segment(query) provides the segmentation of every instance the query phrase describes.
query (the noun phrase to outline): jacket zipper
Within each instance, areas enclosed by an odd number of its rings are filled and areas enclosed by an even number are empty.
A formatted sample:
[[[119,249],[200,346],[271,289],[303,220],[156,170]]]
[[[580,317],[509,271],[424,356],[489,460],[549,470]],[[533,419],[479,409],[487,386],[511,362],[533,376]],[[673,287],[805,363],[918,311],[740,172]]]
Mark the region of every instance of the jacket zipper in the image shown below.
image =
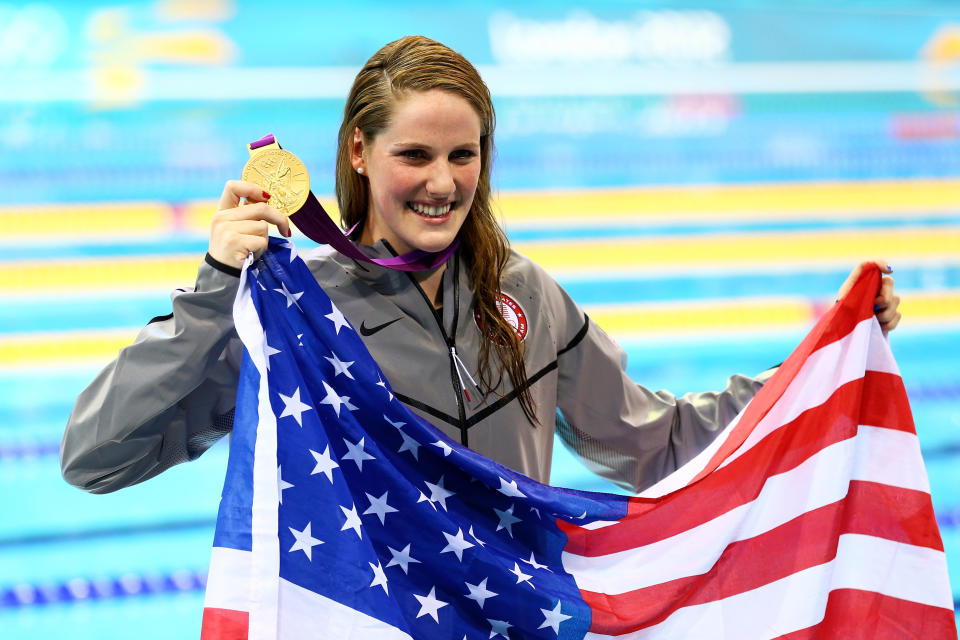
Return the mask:
[[[463,394],[465,390],[458,368],[458,361],[462,363],[456,352],[455,338],[459,319],[459,256],[453,255],[454,267],[454,315],[452,331],[452,335],[447,335],[443,323],[442,317],[429,299],[417,280],[407,271],[407,275],[420,293],[436,321],[449,352],[451,381],[457,402],[461,445],[468,446],[468,428]]]

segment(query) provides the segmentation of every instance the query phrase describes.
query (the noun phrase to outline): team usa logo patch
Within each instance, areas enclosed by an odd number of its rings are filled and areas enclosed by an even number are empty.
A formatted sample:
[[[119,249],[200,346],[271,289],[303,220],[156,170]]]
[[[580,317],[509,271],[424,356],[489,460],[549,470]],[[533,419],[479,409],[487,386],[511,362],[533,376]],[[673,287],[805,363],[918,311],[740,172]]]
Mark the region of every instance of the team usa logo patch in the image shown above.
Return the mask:
[[[513,328],[519,340],[522,342],[527,334],[528,326],[526,315],[519,303],[507,295],[501,292],[496,304],[506,322]],[[478,328],[482,328],[479,313],[475,311],[475,318]]]

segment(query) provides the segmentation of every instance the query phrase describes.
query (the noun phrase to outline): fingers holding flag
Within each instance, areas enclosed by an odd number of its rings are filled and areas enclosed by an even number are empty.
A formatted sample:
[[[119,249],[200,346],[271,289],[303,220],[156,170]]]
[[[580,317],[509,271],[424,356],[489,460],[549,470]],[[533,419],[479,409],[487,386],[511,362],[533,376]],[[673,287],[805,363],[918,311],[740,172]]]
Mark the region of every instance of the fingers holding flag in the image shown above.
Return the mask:
[[[855,267],[841,287],[836,298],[841,299],[848,293],[860,276],[864,268],[874,264],[880,269],[882,276],[879,289],[874,304],[874,310],[877,318],[885,333],[897,328],[902,316],[898,309],[900,302],[900,297],[895,293],[894,280],[892,276],[893,268],[884,260],[863,261]]]
[[[890,276],[884,276],[881,281],[881,286],[875,301],[875,309],[877,318],[881,326],[885,332],[892,330],[898,325],[901,318],[901,313],[897,310],[900,302],[900,297],[894,293],[894,279]]]

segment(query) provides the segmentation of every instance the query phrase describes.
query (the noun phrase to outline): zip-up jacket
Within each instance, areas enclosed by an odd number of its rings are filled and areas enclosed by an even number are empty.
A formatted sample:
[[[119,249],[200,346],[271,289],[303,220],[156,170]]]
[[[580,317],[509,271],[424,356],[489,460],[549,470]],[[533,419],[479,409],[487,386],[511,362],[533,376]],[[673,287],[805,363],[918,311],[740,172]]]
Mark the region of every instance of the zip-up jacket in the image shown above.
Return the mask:
[[[723,391],[676,396],[664,391],[653,392],[627,378],[625,352],[597,326],[540,267],[513,251],[501,279],[503,309],[522,339],[526,377],[536,412],[536,426],[528,422],[506,373],[497,389],[484,397],[469,379],[478,379],[480,342],[487,338],[474,317],[473,290],[460,251],[449,260],[442,277],[442,309],[436,310],[411,274],[355,261],[321,246],[305,255],[306,264],[360,336],[386,375],[398,399],[453,438],[494,460],[544,483],[549,481],[555,433],[594,472],[634,492],[649,486],[700,452],[755,394],[763,380],[733,375]],[[60,451],[63,476],[72,484],[98,494],[141,482],[180,462],[195,458],[231,429],[242,346],[233,325],[232,308],[241,272],[208,258],[200,266],[195,287],[172,293],[173,313],[152,320],[79,396],[66,428]],[[394,255],[384,241],[365,249],[373,258]]]

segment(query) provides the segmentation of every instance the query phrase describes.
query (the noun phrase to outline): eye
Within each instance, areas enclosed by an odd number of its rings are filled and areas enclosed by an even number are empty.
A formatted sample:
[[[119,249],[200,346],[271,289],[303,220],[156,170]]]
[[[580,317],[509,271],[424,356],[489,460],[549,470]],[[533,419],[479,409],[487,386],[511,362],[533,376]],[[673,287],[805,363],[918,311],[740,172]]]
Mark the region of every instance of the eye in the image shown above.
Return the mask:
[[[450,157],[452,160],[459,161],[467,161],[472,159],[477,156],[476,152],[470,149],[462,149],[453,152]]]
[[[426,153],[421,149],[406,149],[401,151],[399,155],[405,158],[419,160],[426,159],[427,157]]]

